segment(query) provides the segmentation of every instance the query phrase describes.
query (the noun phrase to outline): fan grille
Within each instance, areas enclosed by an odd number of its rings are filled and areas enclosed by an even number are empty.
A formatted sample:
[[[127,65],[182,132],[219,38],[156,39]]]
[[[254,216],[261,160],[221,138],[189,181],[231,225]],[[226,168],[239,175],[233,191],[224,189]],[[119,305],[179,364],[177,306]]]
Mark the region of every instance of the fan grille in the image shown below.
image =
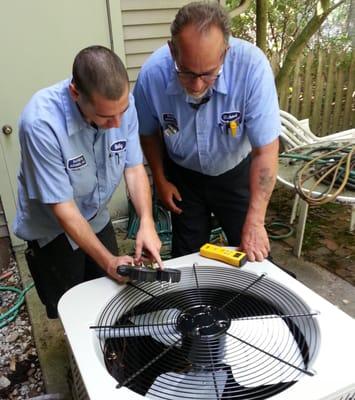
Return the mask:
[[[96,327],[107,369],[118,380],[118,387],[125,386],[142,395],[155,399],[266,399],[286,389],[306,375],[314,375],[310,368],[318,349],[319,328],[312,312],[302,300],[287,288],[265,276],[226,267],[195,266],[181,268],[182,278],[179,283],[163,286],[159,283],[130,284],[109,302],[103,311]]]

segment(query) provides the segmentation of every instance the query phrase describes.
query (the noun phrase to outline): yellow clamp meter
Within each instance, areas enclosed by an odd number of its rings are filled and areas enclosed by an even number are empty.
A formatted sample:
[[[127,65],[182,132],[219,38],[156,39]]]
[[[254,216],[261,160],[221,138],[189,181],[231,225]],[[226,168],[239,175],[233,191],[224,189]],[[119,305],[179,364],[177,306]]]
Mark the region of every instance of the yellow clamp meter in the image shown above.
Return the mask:
[[[245,253],[238,251],[215,245],[209,243],[205,243],[200,249],[200,255],[209,258],[213,259],[230,264],[234,266],[240,267],[246,263],[247,257]]]

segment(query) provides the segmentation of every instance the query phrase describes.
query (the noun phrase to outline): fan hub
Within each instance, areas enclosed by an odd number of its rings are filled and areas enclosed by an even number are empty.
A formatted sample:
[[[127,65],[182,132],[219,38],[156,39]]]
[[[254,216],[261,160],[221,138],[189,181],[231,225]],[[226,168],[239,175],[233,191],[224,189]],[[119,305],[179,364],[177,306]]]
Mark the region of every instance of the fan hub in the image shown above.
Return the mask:
[[[208,305],[199,305],[190,308],[181,313],[177,322],[177,328],[181,333],[183,337],[197,337],[209,339],[214,339],[220,336],[226,332],[230,326],[230,319],[224,310]]]

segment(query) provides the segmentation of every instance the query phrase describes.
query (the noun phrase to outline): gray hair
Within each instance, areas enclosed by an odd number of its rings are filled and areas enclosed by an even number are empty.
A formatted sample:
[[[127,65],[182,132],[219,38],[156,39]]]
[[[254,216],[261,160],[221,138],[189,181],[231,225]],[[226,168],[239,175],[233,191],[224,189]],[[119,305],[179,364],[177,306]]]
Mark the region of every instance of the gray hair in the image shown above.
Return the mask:
[[[90,101],[93,93],[97,93],[109,100],[116,100],[120,99],[128,85],[128,75],[123,63],[119,57],[112,51],[105,47],[96,45],[82,49],[75,58],[72,71],[73,81],[78,91],[82,93]]]
[[[228,13],[220,4],[215,1],[212,2],[208,1],[199,1],[190,3],[180,8],[173,21],[170,28],[171,32],[172,42],[176,49],[176,41],[177,37],[181,32],[185,26],[193,24],[197,28],[198,32],[207,32],[212,26],[216,26],[220,28],[223,34],[225,42],[227,45],[230,36],[231,22]]]

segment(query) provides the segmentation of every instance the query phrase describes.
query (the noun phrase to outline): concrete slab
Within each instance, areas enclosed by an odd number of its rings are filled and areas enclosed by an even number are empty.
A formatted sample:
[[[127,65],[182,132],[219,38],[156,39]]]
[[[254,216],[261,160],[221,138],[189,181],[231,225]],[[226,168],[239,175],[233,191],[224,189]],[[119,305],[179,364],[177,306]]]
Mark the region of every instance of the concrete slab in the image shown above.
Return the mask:
[[[34,289],[28,293],[26,300],[33,327],[33,331],[46,388],[48,393],[58,393],[62,395],[64,400],[71,400],[70,387],[68,379],[69,365],[68,353],[66,348],[64,332],[58,320],[48,320],[44,309]],[[297,279],[354,318],[355,316],[355,288],[347,282],[315,264],[305,261],[302,257],[298,259],[292,253],[292,248],[288,248],[275,241],[272,244],[272,253],[273,259],[276,264],[293,272],[297,275]],[[29,283],[31,279],[24,256],[23,252],[18,252],[16,255],[22,279],[25,285]]]
[[[297,258],[293,255],[291,246],[289,250],[279,243],[275,241],[271,243],[272,250],[271,253],[276,264],[296,274],[298,280],[327,300],[349,315],[355,318],[355,287],[341,278],[316,264],[304,260],[303,257]]]

